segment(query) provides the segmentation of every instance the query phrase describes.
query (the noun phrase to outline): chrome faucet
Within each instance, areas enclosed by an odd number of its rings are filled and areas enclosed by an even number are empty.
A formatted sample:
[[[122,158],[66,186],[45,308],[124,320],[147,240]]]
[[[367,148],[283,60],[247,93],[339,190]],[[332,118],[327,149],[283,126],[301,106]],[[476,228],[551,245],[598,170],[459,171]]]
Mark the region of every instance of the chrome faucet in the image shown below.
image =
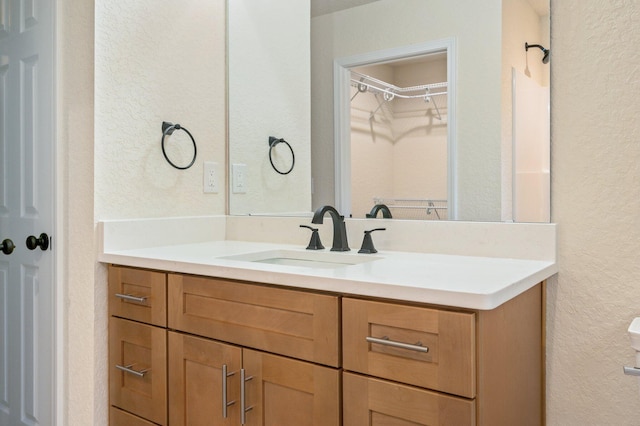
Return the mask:
[[[314,214],[312,219],[312,223],[317,224],[323,224],[324,215],[328,212],[332,218],[333,224],[333,242],[331,251],[350,251],[347,240],[346,227],[343,215],[342,217],[334,207],[326,205],[317,209]]]
[[[384,204],[375,204],[370,213],[366,214],[366,218],[376,218],[377,215],[379,211],[382,211],[382,217],[385,218],[392,218],[392,215],[390,209]]]

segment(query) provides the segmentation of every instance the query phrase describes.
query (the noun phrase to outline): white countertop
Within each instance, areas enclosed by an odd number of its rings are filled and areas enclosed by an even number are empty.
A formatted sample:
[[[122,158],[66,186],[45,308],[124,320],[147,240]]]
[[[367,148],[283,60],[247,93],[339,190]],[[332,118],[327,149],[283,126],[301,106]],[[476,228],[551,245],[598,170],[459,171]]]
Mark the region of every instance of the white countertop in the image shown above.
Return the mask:
[[[536,260],[392,251],[381,250],[374,255],[359,255],[356,250],[334,254],[346,258],[350,256],[372,256],[378,259],[369,262],[327,269],[323,268],[291,266],[225,259],[229,256],[262,251],[282,249],[305,252],[305,248],[298,245],[221,240],[128,249],[120,247],[103,248],[98,258],[102,262],[137,267],[239,280],[250,281],[346,294],[377,297],[482,310],[491,310],[558,272],[555,260]]]

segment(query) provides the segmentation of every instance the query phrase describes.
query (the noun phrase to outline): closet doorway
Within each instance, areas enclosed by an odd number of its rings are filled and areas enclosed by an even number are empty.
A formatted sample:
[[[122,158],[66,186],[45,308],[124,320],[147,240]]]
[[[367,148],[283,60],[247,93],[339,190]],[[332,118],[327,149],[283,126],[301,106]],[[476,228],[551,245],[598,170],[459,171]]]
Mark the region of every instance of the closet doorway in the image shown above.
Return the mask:
[[[452,39],[436,42],[339,59],[334,62],[336,141],[336,193],[340,211],[353,218],[365,218],[378,205],[385,204],[394,219],[445,220],[455,218],[455,166],[453,162],[455,147],[453,93],[453,79],[455,68]]]

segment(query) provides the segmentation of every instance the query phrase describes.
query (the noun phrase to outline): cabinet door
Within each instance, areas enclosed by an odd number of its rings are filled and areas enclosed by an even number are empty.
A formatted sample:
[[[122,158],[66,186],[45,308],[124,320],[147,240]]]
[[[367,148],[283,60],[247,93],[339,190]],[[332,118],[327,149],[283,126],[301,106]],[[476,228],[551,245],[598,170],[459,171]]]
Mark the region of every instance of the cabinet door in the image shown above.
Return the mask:
[[[166,330],[161,328],[122,319],[111,317],[109,321],[109,350],[110,402],[114,406],[161,425],[165,425],[167,418],[167,362],[166,353],[167,349]]]
[[[245,406],[246,426],[282,426],[286,425],[307,426],[323,426],[340,425],[340,376],[338,370],[331,368],[260,352],[243,349],[243,365],[245,377]]]
[[[240,348],[214,341],[169,331],[169,422],[171,426],[187,425],[191,426],[206,425],[240,425],[239,378],[242,358]]]
[[[449,426],[462,426],[475,425],[475,405],[474,401],[396,383],[345,372],[343,376],[344,386],[343,399],[344,426]]]
[[[110,315],[121,317],[141,322],[153,324],[162,327],[166,327],[166,273],[115,266],[110,266],[108,279],[109,301],[109,311]]]

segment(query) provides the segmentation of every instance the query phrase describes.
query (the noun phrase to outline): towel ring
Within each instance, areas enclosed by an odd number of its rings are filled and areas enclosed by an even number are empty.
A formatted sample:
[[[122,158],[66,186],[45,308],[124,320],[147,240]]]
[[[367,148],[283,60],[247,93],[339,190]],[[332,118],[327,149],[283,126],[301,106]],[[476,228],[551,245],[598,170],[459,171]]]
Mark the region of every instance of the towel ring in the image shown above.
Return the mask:
[[[196,159],[197,153],[197,147],[194,138],[190,132],[179,124],[173,124],[169,122],[162,122],[162,130],[163,132],[161,144],[163,154],[168,163],[175,168],[180,170],[184,170],[190,168],[194,163]],[[191,140],[193,145],[194,151],[193,157],[191,161],[188,165],[184,166],[179,166],[173,163],[169,158],[165,150],[165,137],[172,134],[175,130],[182,130],[187,133]]]
[[[293,170],[295,163],[295,155],[293,149],[289,143],[285,140],[281,138],[278,138],[271,136],[269,138],[269,158],[271,165],[276,172],[282,175],[288,174]],[[285,172],[278,169],[274,164],[272,156],[272,152],[275,146],[280,143],[286,144],[291,152],[292,158],[292,163],[290,168]]]

